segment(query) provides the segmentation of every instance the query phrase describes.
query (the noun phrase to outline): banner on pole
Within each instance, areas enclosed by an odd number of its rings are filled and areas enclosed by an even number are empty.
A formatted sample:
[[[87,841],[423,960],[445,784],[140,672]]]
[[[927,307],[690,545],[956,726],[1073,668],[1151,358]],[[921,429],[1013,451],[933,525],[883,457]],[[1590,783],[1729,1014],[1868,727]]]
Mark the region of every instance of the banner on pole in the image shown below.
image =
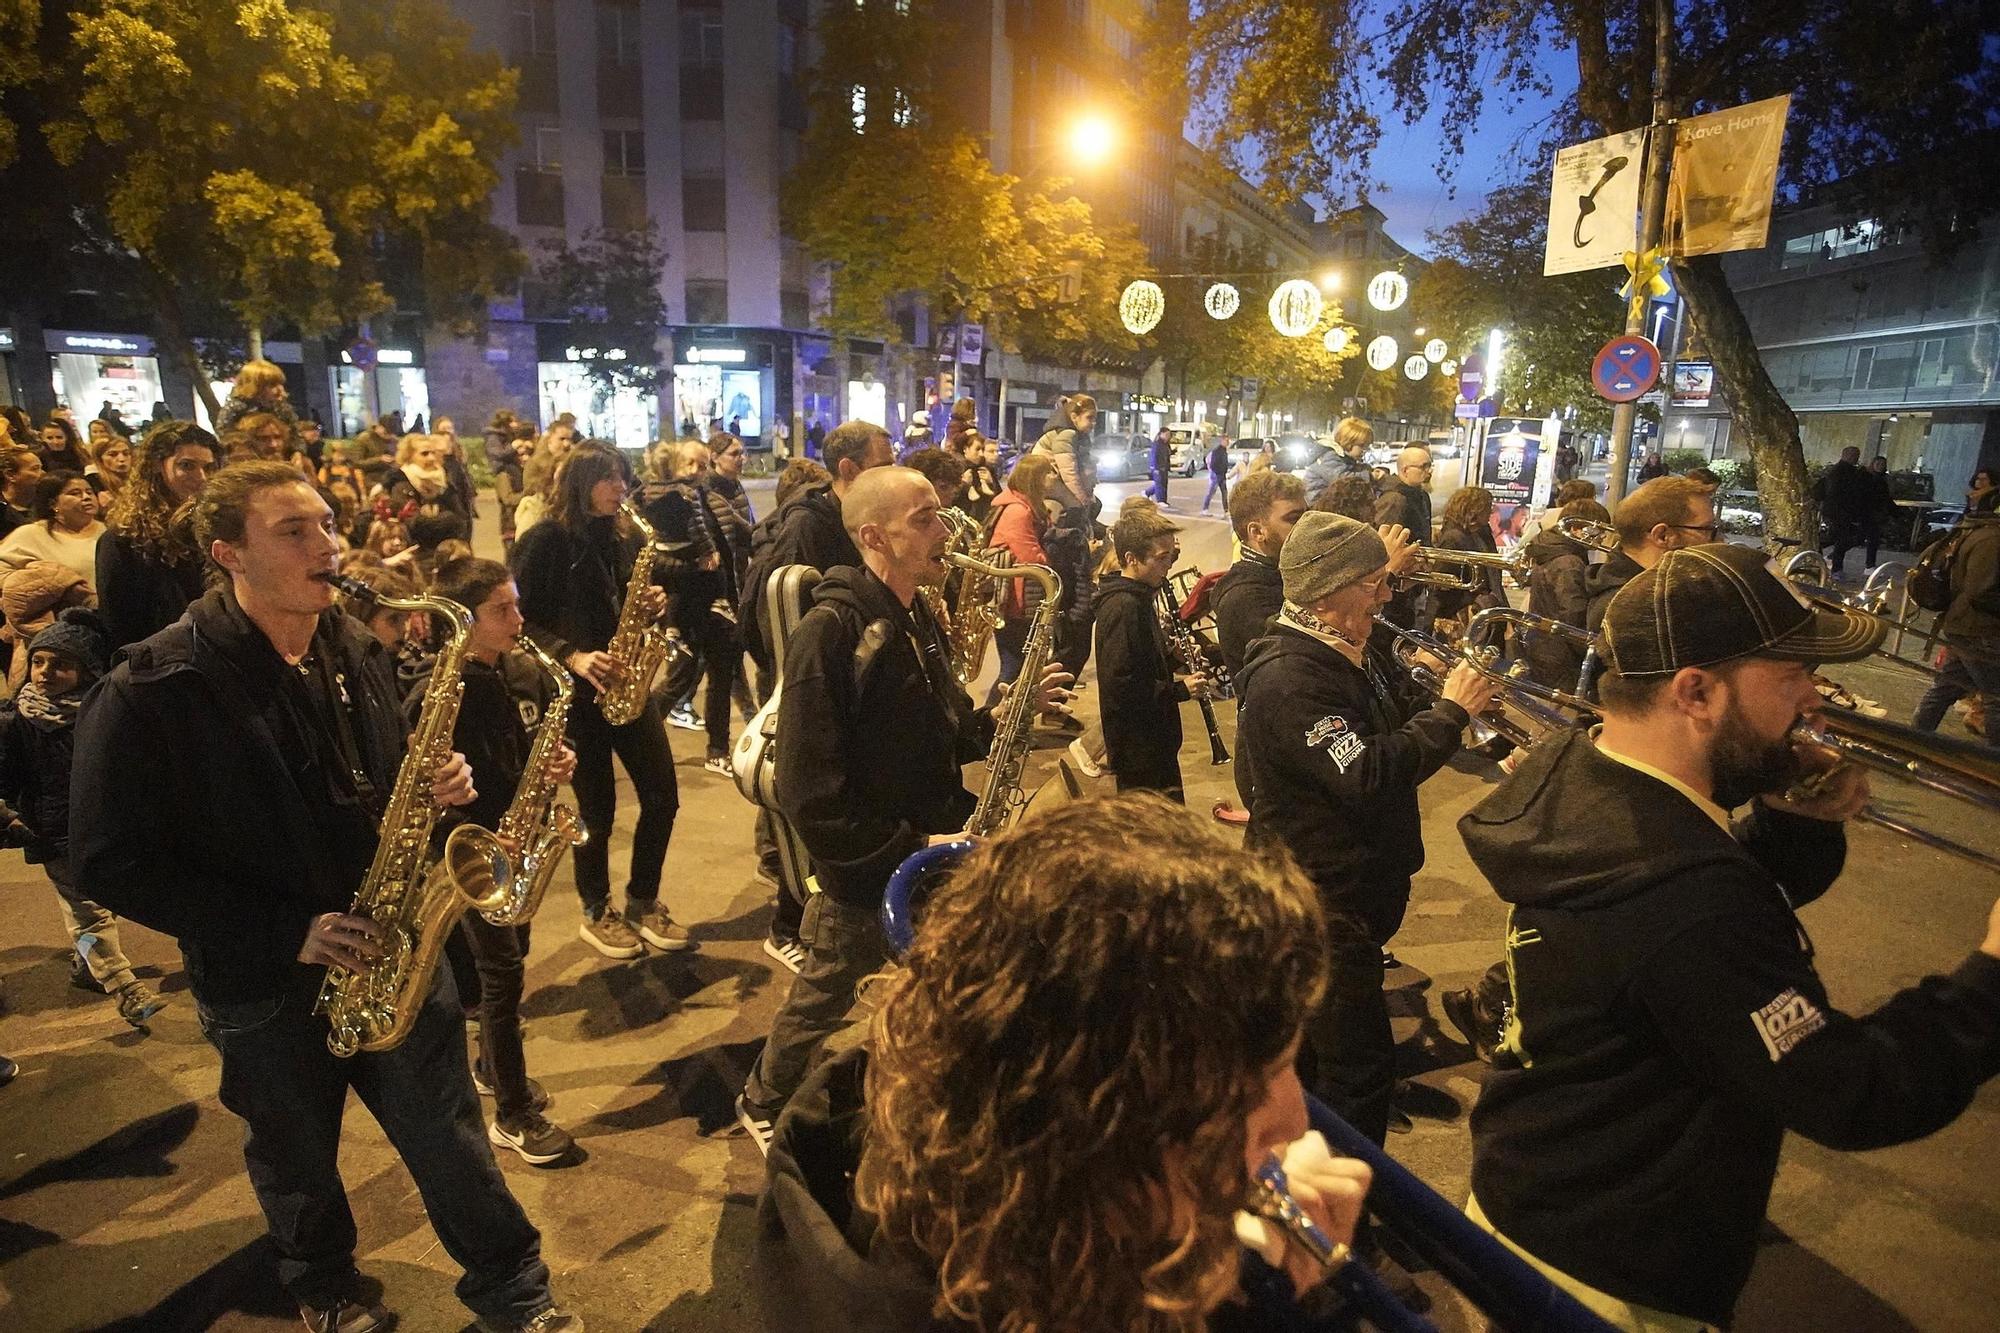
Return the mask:
[[[1625,253],[1637,249],[1639,198],[1643,175],[1646,131],[1639,129],[1558,150],[1554,163],[1544,269],[1545,277],[1619,265]]]
[[[1670,256],[1681,257],[1762,248],[1767,240],[1790,96],[1782,96],[1682,120],[1676,127],[1663,248]]]
[[[1709,405],[1713,396],[1715,372],[1712,362],[1702,361],[1683,361],[1675,364],[1672,388],[1672,407],[1704,407]]]

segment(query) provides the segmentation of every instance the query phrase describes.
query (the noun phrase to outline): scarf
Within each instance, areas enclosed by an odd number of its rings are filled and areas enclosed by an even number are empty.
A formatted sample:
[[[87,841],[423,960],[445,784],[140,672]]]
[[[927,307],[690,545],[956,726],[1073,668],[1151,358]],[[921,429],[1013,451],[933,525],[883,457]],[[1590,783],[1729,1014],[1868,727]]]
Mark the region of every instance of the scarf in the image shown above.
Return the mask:
[[[444,491],[449,483],[443,466],[426,469],[413,462],[403,467],[403,474],[417,493],[426,500],[437,499]]]
[[[73,690],[60,696],[50,697],[42,687],[31,681],[21,686],[14,698],[17,713],[32,721],[70,726],[75,724],[85,692],[81,689]]]
[[[1278,622],[1333,648],[1358,666],[1364,665],[1364,643],[1357,643],[1346,634],[1323,621],[1304,607],[1288,600],[1283,603]]]

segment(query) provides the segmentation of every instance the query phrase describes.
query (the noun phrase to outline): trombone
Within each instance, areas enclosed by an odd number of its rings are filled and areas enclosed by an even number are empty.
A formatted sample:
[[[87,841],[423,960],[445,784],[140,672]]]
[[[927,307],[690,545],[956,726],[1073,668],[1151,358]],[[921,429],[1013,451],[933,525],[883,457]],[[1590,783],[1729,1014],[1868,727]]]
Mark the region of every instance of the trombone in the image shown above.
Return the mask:
[[[1606,523],[1573,515],[1559,518],[1556,523],[1556,530],[1564,537],[1588,548],[1609,554],[1616,554],[1621,548],[1621,542],[1615,527]]]
[[[1790,739],[1834,755],[1841,763],[1804,784],[1807,791],[1817,790],[1839,767],[1850,764],[1892,776],[1969,804],[1989,814],[2000,813],[2000,754],[1988,745],[1935,734],[1844,709],[1828,709],[1794,726]],[[2000,857],[1913,823],[1871,802],[1857,817],[1899,835],[1993,870],[2000,870]]]

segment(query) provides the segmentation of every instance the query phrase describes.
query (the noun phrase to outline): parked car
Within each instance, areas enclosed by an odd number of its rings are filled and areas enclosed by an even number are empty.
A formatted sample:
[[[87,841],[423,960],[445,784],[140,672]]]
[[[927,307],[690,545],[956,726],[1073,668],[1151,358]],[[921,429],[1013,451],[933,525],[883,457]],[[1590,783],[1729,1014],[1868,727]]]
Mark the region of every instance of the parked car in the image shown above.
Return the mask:
[[[1172,445],[1172,470],[1182,476],[1193,476],[1204,467],[1207,452],[1219,430],[1213,422],[1172,422],[1168,428]]]
[[[1150,474],[1150,458],[1152,443],[1150,437],[1140,434],[1128,436],[1118,435],[1100,440],[1092,450],[1099,481],[1122,481],[1148,478]]]

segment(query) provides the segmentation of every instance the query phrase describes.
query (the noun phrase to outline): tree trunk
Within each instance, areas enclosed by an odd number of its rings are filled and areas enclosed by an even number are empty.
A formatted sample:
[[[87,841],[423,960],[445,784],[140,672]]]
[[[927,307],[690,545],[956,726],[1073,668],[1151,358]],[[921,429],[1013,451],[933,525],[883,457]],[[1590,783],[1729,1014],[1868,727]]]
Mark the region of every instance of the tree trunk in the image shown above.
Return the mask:
[[[34,302],[25,300],[8,311],[21,373],[22,406],[34,421],[42,422],[57,405],[40,307]],[[33,441],[16,441],[31,446]]]
[[[142,259],[138,266],[142,280],[153,300],[156,331],[162,348],[180,362],[183,372],[188,375],[195,393],[207,411],[211,422],[219,421],[220,407],[187,329],[178,296],[171,283],[154,265]]]
[[[1756,467],[1758,489],[1763,508],[1766,545],[1776,551],[1778,538],[1791,538],[1810,550],[1818,543],[1819,517],[1811,494],[1797,418],[1767,373],[1750,329],[1717,257],[1703,256],[1673,262],[1674,275],[1700,329],[1730,403],[1732,429],[1743,437]]]

